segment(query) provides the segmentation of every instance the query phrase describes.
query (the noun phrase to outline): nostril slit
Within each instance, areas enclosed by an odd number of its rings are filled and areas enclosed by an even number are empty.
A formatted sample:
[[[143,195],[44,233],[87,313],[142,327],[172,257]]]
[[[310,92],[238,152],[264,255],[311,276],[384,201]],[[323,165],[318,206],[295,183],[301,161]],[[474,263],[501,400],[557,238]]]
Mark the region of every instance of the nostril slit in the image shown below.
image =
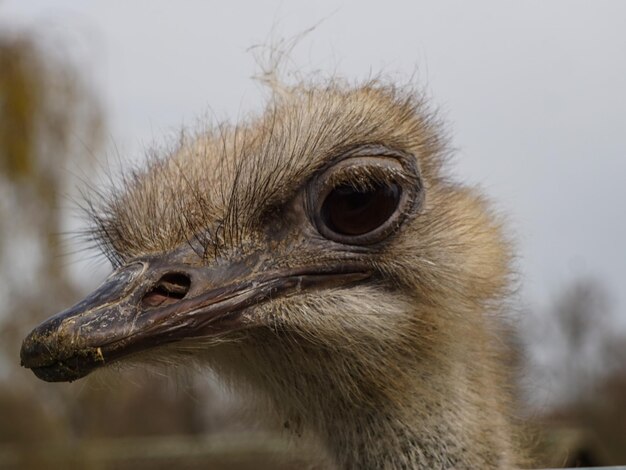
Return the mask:
[[[187,294],[190,288],[191,280],[188,275],[181,273],[169,273],[162,276],[156,283],[150,291],[143,297],[142,302],[145,306],[151,307],[165,305],[174,303],[184,298]]]
[[[190,287],[191,281],[188,275],[181,273],[168,273],[161,277],[161,279],[157,282],[156,287],[163,289],[170,293],[174,297],[181,299],[186,295]]]

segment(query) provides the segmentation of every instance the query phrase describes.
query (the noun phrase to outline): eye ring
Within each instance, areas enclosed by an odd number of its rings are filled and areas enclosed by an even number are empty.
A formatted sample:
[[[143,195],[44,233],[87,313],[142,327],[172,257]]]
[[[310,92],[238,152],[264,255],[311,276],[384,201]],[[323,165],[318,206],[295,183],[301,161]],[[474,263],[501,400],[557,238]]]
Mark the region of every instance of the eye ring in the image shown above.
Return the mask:
[[[308,188],[308,214],[319,233],[326,238],[341,243],[351,245],[371,245],[384,240],[398,229],[409,215],[414,214],[424,195],[415,157],[409,154],[378,146],[359,149],[343,156],[341,160],[321,172],[311,183]]]

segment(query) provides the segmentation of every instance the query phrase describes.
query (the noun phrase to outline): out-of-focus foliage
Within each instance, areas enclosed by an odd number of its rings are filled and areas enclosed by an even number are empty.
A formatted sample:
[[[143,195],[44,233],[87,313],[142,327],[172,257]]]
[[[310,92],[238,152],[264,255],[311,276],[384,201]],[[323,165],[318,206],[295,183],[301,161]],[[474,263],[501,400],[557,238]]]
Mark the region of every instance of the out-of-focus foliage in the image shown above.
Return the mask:
[[[54,389],[42,393],[41,386],[32,380],[19,367],[19,346],[25,333],[35,322],[76,298],[78,289],[71,281],[61,250],[61,238],[64,226],[61,200],[72,184],[71,175],[90,159],[99,144],[102,126],[100,107],[78,78],[70,64],[23,35],[9,36],[0,36],[0,299],[0,366],[0,441],[50,437],[58,434],[63,425],[65,407],[61,406],[66,390]]]
[[[8,360],[2,364],[4,375],[11,371],[21,330],[19,326],[48,313],[48,309],[75,296],[75,289],[62,262],[61,249],[61,233],[63,229],[63,215],[61,211],[61,200],[70,184],[69,175],[76,170],[80,159],[84,159],[98,146],[101,132],[101,114],[99,105],[74,75],[73,68],[62,62],[60,57],[55,58],[26,37],[0,37],[0,284],[5,301],[0,307],[0,319],[3,323],[1,347]]]
[[[30,324],[77,297],[77,288],[72,283],[62,254],[61,241],[67,215],[61,210],[63,197],[68,194],[76,174],[85,170],[100,142],[102,116],[99,104],[77,77],[73,68],[50,50],[42,48],[26,36],[1,36],[0,42],[0,295],[3,301],[0,305],[0,376],[15,384],[22,381],[17,369],[20,339]]]
[[[37,69],[39,64],[29,58],[24,53],[29,46],[15,42],[0,44],[0,68],[3,72],[0,76],[0,92],[3,99],[2,104],[2,110],[3,118],[0,122],[0,148],[4,151],[1,160],[3,174],[13,180],[26,177],[32,172],[34,152],[32,147],[35,140],[35,115],[40,105],[42,91],[37,78],[39,74]]]

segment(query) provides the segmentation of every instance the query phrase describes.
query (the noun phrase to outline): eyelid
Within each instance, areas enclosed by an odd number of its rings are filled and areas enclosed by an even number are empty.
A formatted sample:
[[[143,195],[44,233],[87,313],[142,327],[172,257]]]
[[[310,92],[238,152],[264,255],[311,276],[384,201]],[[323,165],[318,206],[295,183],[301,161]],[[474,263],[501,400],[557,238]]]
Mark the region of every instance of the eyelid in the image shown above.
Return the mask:
[[[349,184],[358,189],[371,189],[374,183],[388,183],[394,181],[402,182],[405,178],[403,174],[401,165],[399,163],[395,165],[391,162],[379,162],[380,159],[375,157],[368,157],[364,163],[360,158],[358,162],[351,162],[344,160],[346,164],[334,169],[324,180],[324,186],[335,187],[344,184]]]
[[[419,182],[413,177],[412,172],[407,172],[403,163],[395,156],[380,155],[364,156],[359,154],[345,158],[336,163],[319,174],[316,179],[319,185],[318,188],[323,191],[329,188],[335,187],[342,184],[349,184],[358,189],[371,189],[371,183],[381,183],[396,182],[403,185],[406,184],[410,185]]]

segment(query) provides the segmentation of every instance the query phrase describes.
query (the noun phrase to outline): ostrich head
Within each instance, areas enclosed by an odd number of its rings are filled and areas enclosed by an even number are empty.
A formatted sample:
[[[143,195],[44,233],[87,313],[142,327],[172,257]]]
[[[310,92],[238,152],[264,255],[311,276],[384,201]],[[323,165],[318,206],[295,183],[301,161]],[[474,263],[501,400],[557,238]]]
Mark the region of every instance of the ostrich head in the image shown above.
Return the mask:
[[[169,362],[187,363],[191,357],[204,361],[234,383],[245,382],[270,399],[279,414],[299,422],[325,439],[338,464],[345,466],[429,465],[433,468],[496,468],[509,462],[509,440],[493,336],[495,316],[507,287],[509,252],[496,221],[479,195],[450,181],[440,170],[446,150],[439,128],[420,97],[372,82],[360,87],[295,87],[276,97],[261,116],[236,126],[221,125],[181,142],[177,150],[125,178],[121,186],[92,203],[92,233],[115,268],[101,287],[69,310],[57,314],[33,330],[22,343],[21,362],[44,381],[72,381],[110,363],[152,354],[166,354]]]

